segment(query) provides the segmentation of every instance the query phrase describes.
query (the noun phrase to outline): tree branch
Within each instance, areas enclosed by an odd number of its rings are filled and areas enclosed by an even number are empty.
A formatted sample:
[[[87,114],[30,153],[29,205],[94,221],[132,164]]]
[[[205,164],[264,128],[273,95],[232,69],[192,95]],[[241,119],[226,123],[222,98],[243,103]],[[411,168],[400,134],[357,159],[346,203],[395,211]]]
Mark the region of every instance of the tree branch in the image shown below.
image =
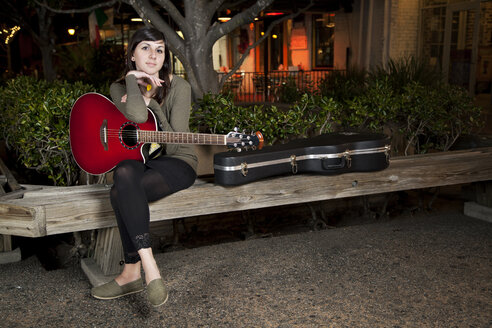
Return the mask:
[[[210,17],[212,17],[214,13],[218,11],[224,2],[226,0],[212,0],[207,7],[208,15]]]
[[[154,0],[156,3],[166,10],[171,17],[176,23],[179,27],[185,36],[186,35],[190,35],[191,33],[191,26],[187,23],[185,19],[173,3],[169,0]]]
[[[225,7],[231,8],[235,8],[243,3],[247,2],[249,0],[237,0],[239,1],[228,3],[230,2],[225,3],[224,6]],[[221,7],[220,7],[216,9],[221,9]]]
[[[274,0],[257,0],[255,4],[239,14],[235,15],[232,19],[225,23],[212,26],[211,30],[207,34],[207,38],[206,42],[213,45],[219,38],[231,32],[236,28],[250,22],[263,10],[271,4],[272,4]]]
[[[141,0],[137,1],[133,0],[126,0],[128,4],[129,4],[134,8],[137,13],[145,22],[149,21],[166,36],[167,46],[182,62],[187,61],[185,53],[184,41],[162,18],[153,8],[148,0]]]

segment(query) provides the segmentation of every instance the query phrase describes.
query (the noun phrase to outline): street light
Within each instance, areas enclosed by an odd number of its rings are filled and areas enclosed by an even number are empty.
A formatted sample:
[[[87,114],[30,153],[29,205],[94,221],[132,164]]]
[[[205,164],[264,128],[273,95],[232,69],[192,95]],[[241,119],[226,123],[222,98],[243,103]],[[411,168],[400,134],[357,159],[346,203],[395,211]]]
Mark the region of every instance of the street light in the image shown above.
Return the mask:
[[[70,28],[66,31],[68,31],[68,34],[72,36],[75,35],[75,29],[74,28]]]

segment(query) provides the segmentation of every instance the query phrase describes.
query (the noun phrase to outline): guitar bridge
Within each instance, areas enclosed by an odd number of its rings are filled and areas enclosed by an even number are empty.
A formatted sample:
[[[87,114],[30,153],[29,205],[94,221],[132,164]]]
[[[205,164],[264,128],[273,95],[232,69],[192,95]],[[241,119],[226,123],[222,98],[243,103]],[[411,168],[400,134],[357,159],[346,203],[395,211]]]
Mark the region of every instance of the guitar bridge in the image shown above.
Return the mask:
[[[100,139],[101,143],[103,146],[105,151],[108,151],[108,137],[107,124],[107,120],[105,119],[102,124],[100,128]]]

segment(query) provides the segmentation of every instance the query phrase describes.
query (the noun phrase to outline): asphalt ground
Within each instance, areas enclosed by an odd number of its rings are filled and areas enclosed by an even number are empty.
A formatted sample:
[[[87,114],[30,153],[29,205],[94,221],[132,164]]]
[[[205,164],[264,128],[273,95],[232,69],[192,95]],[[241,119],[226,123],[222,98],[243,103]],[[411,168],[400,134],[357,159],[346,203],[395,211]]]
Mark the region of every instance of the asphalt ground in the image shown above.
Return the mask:
[[[157,254],[156,259],[170,292],[169,302],[158,308],[153,308],[146,299],[146,292],[108,301],[93,299],[89,293],[91,285],[78,265],[51,271],[45,270],[35,256],[10,264],[0,265],[0,327],[492,327],[492,224],[464,216],[460,206],[445,206],[438,211],[414,214],[406,213],[391,219],[381,220],[319,231],[307,231],[285,235],[219,244]]]

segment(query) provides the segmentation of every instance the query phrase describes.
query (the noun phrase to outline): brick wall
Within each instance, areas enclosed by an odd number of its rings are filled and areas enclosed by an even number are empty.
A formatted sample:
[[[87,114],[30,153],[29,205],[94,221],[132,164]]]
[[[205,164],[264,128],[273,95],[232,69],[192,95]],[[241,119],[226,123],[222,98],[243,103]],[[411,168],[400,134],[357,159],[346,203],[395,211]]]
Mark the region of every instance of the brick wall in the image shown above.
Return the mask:
[[[492,2],[486,2],[481,4],[481,30],[482,34],[480,38],[480,47],[492,47]]]
[[[418,0],[391,0],[390,27],[390,41],[389,54],[390,58],[395,59],[410,55],[417,55],[418,47],[418,33],[420,14]]]

